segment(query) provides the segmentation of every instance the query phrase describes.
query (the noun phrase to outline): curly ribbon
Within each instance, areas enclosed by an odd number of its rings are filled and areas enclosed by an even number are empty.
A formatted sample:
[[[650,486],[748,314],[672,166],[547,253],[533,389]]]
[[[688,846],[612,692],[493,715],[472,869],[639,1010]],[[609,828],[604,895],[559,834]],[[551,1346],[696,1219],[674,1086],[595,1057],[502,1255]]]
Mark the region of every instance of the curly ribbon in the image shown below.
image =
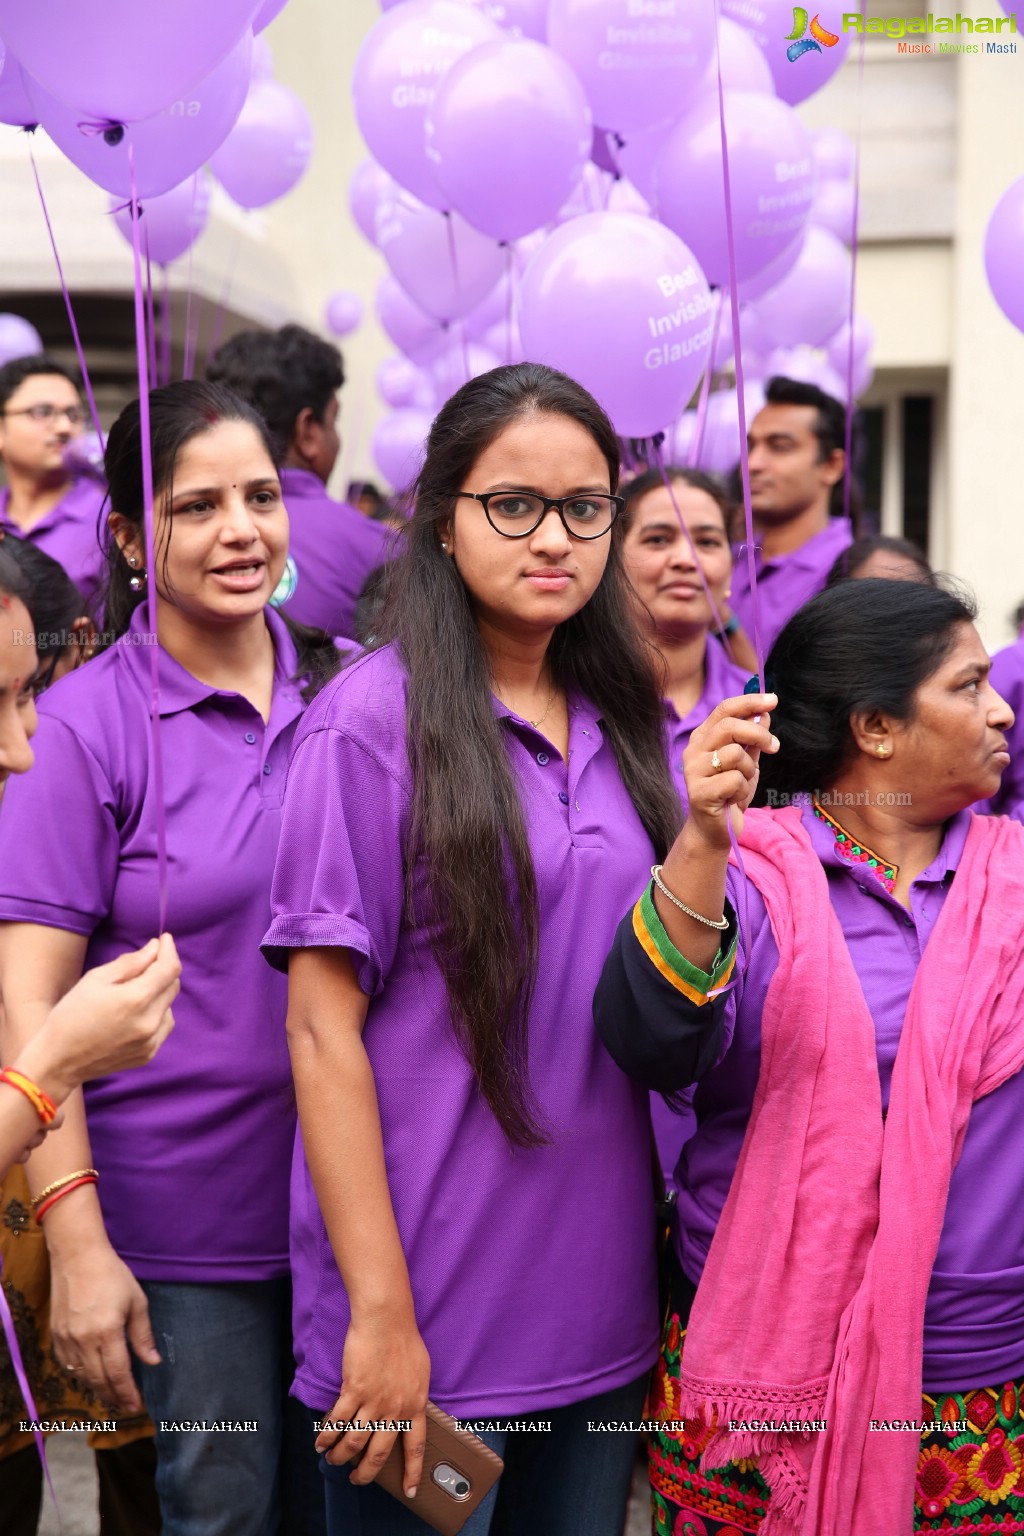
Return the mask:
[[[135,321],[143,482],[149,642],[151,669],[151,746],[150,763],[157,851],[158,933],[165,932],[168,900],[167,845],[163,766],[159,709],[159,654],[157,632],[157,593],[154,524],[154,495],[147,356],[138,200],[133,147],[129,147],[129,159],[132,199],[132,235],[135,275]]]
[[[33,1424],[38,1424],[39,1416],[34,1400],[17,1337],[13,1319],[4,1289],[0,1278],[0,1323],[7,1343],[11,1362],[21,1395]],[[32,1432],[41,1462],[46,1483],[56,1509],[59,1530],[63,1532],[62,1518],[47,1459],[43,1434],[37,1427]],[[2,1276],[2,1258],[0,1258],[0,1277]]]
[[[36,186],[53,253],[81,373],[92,420],[101,448],[105,447],[105,437],[102,429],[70,296],[63,270],[33,150],[30,142],[29,153]]]

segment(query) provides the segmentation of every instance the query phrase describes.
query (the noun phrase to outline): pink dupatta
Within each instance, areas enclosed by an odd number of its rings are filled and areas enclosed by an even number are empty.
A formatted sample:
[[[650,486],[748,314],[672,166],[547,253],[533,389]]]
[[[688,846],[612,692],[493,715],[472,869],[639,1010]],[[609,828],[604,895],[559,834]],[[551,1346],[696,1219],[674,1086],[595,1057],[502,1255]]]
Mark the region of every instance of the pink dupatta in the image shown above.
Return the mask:
[[[873,1023],[799,808],[747,813],[741,840],[746,871],[765,901],[780,959],[763,1008],[760,1076],[735,1176],[713,1240],[688,1325],[681,1372],[682,1412],[718,1415],[719,1430],[703,1454],[706,1468],[753,1455],[773,1494],[763,1536],[898,1536],[912,1529],[914,1480],[919,1438],[912,1430],[887,1434],[885,1459],[869,1455],[869,1420],[920,1419],[924,1307],[953,1169],[959,1157],[972,1104],[1024,1066],[1024,826],[1001,818],[974,816],[957,872],[915,978],[900,1039],[884,1127]],[[825,1431],[728,1429],[728,1421],[827,1421]]]

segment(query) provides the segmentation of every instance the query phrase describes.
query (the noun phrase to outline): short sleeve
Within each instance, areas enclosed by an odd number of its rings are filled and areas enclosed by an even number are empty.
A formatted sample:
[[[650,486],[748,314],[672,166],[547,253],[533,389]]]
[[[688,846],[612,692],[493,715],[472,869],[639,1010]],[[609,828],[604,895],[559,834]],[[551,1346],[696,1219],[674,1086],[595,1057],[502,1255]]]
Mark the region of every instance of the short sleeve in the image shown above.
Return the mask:
[[[89,938],[109,913],[113,904],[120,856],[120,836],[117,821],[117,798],[104,766],[70,726],[54,716],[42,714],[32,743],[36,762],[27,774],[10,777],[0,809],[0,921],[32,923],[67,930]]]
[[[324,725],[299,739],[289,768],[280,841],[271,896],[272,921],[261,948],[274,968],[286,970],[290,949],[325,946],[350,948],[359,957],[356,968],[359,985],[368,996],[378,995],[395,960],[404,905],[403,835],[409,800],[408,788],[372,750],[337,728]]]

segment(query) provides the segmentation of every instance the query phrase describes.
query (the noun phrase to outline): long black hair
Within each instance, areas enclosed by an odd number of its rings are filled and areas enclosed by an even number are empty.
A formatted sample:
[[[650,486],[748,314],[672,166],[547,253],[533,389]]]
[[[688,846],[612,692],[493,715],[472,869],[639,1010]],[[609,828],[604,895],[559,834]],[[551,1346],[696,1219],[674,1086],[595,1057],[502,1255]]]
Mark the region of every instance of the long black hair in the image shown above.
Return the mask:
[[[150,428],[154,497],[170,494],[179,453],[192,438],[224,421],[247,423],[257,432],[275,468],[279,460],[265,422],[253,406],[223,386],[193,380],[177,382],[149,392]],[[144,528],[144,508],[141,413],[137,398],[127,405],[110,430],[104,459],[111,509],[124,516],[141,534]],[[104,620],[100,648],[104,648],[124,634],[144,596],[130,587],[132,572],[108,526],[104,534],[104,551],[107,564],[106,583],[100,599]],[[300,625],[281,614],[296,644],[298,662],[296,677],[305,681],[304,695],[308,700],[339,668],[341,658],[329,635]],[[163,548],[163,574],[166,579],[170,535]]]
[[[512,1146],[535,1146],[544,1140],[527,1076],[527,1021],[536,975],[539,925],[535,874],[517,785],[506,752],[503,728],[494,715],[487,656],[461,576],[440,547],[439,534],[455,513],[452,489],[461,485],[482,452],[513,422],[532,415],[556,415],[575,421],[589,433],[606,460],[613,492],[619,476],[619,449],[612,426],[596,401],[576,382],[544,365],[520,364],[494,370],[467,383],[442,408],[431,429],[406,534],[406,554],[395,567],[380,627],[384,639],[396,642],[407,668],[409,749],[414,783],[409,840],[405,851],[407,900],[411,909],[413,860],[422,853],[427,861],[432,947],[444,976],[455,1031],[487,1102]],[[597,707],[627,790],[661,859],[677,832],[681,811],[669,775],[662,732],[664,715],[649,647],[636,628],[617,541],[611,541],[605,572],[589,603],[555,630],[548,657],[558,685],[577,688]]]
[[[857,750],[849,721],[855,713],[875,709],[903,722],[913,719],[916,691],[940,666],[954,644],[956,627],[976,619],[976,607],[967,594],[912,581],[867,578],[830,587],[799,609],[777,638],[766,661],[766,685],[780,697],[770,727],[781,743],[779,753],[762,757],[755,805],[779,803],[781,797],[830,789]]]

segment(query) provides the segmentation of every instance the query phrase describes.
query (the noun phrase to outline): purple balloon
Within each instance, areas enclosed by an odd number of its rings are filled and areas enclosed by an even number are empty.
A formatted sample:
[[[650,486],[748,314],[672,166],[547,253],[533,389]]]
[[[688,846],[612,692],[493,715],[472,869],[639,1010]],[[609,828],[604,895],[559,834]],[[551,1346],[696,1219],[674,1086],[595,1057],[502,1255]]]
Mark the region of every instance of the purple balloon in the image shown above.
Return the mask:
[[[995,206],[987,226],[984,249],[985,269],[992,294],[1003,313],[1017,329],[1024,331],[1024,284],[1021,279],[1024,250],[1024,176],[1010,185]]]
[[[125,0],[104,0],[101,5],[75,0],[0,0],[0,33],[25,70],[48,94],[63,104],[75,122],[127,123],[145,120],[195,96],[197,87],[236,49],[243,35],[248,33],[260,0]]]
[[[662,150],[679,119],[675,117],[658,123],[646,129],[634,130],[612,141],[611,150],[619,171],[638,191],[651,206],[656,208],[655,168]]]
[[[841,375],[845,375],[850,347],[850,327],[847,319],[827,342],[826,351],[829,362]],[[873,348],[875,339],[874,329],[869,320],[862,314],[855,314],[853,325],[853,352],[855,363],[864,361]]]
[[[379,421],[373,433],[371,447],[374,460],[379,471],[395,490],[402,491],[410,486],[418,474],[423,462],[426,441],[433,419],[429,411],[413,408],[404,408],[393,412]]]
[[[352,80],[357,123],[372,154],[401,185],[431,207],[444,207],[445,199],[437,185],[425,146],[425,120],[441,77],[459,57],[478,45],[500,39],[500,29],[475,7],[450,0],[406,0],[375,23],[359,51]]]
[[[353,292],[343,290],[335,293],[329,298],[325,307],[325,319],[327,326],[335,336],[342,337],[351,333],[361,325],[364,317],[364,306],[361,298]]]
[[[846,401],[847,389],[845,381],[831,366],[824,354],[804,346],[791,348],[778,348],[768,357],[772,374],[786,377],[797,381],[814,385],[841,402]]]
[[[432,409],[435,397],[433,382],[428,374],[405,356],[394,356],[385,359],[378,368],[376,378],[378,392],[384,402],[393,408],[415,406],[424,409]]]
[[[496,323],[486,331],[482,339],[483,344],[504,364],[526,361],[526,354],[518,324],[514,318],[510,324],[508,320]]]
[[[274,79],[274,64],[272,51],[266,37],[254,35],[252,55],[251,76],[252,82]]]
[[[697,466],[706,472],[727,474],[735,467],[741,457],[741,444],[737,390],[734,388],[714,392],[709,396],[701,449],[697,457]],[[753,417],[765,404],[764,390],[759,380],[745,381],[744,396],[745,421],[748,427]]]
[[[750,279],[798,239],[808,219],[814,187],[814,173],[809,134],[794,111],[772,96],[729,92],[724,99],[729,152],[729,166],[737,281]],[[657,160],[655,170],[655,206],[662,221],[689,244],[711,283],[726,284],[730,279],[718,97],[705,97],[674,127]]]
[[[546,40],[546,31],[548,0],[477,0],[485,14],[506,33],[514,37],[523,37],[542,42]]]
[[[31,355],[37,355],[43,352],[42,338],[33,326],[19,315],[11,313],[0,313],[0,366],[14,359]]]
[[[430,372],[435,386],[438,408],[471,379],[488,372],[499,366],[502,360],[499,355],[479,343],[469,342],[464,344],[456,342],[431,364]]]
[[[846,247],[828,231],[813,225],[808,230],[799,258],[791,270],[772,290],[757,301],[756,312],[763,330],[779,346],[795,346],[801,343],[822,347],[837,329],[850,309],[851,259]]]
[[[810,218],[812,223],[830,231],[845,244],[852,245],[854,235],[855,190],[852,182],[824,181],[818,183],[812,204]]]
[[[141,249],[159,266],[165,267],[189,250],[205,228],[209,217],[211,194],[211,183],[206,171],[200,171],[178,186],[159,196],[148,198],[140,206],[139,232]],[[113,197],[110,203],[116,227],[130,246],[133,242],[131,207]]]
[[[499,241],[514,240],[552,221],[588,166],[592,142],[592,122],[585,95],[571,69],[555,51],[532,39],[505,39],[483,44],[455,62],[440,81],[426,119],[427,151],[448,208],[461,214],[473,227]]]
[[[244,208],[263,207],[285,195],[294,188],[307,169],[313,146],[312,124],[306,107],[291,89],[276,80],[253,82],[235,126],[210,161],[210,169],[234,201]]]
[[[632,213],[648,217],[652,216],[651,206],[630,181],[624,178],[619,178],[612,183],[607,196],[606,211]]]
[[[33,126],[38,123],[38,113],[28,95],[28,81],[17,60],[11,55],[7,55],[0,77],[0,122],[21,127]]]
[[[711,340],[712,301],[704,275],[689,250],[676,236],[652,219],[630,214],[587,214],[555,231],[532,258],[523,277],[519,298],[519,321],[527,356],[567,372],[592,392],[608,412],[619,434],[644,438],[662,430],[680,414],[701,376]]]
[[[254,33],[261,33],[280,12],[284,7],[286,0],[262,0],[262,4],[260,4],[252,23]]]
[[[506,255],[494,241],[477,232],[456,214],[443,214],[403,193],[381,207],[377,223],[377,243],[394,275],[419,307],[436,320],[444,322],[462,318],[484,299],[504,273]]]
[[[850,180],[854,176],[856,157],[855,145],[849,136],[838,129],[828,127],[817,130],[813,135],[812,150],[819,181],[833,180],[840,181]]]
[[[450,337],[447,328],[426,315],[404,290],[394,276],[388,272],[378,284],[376,299],[377,316],[385,333],[397,347],[415,362],[422,365],[439,355],[449,345]]]
[[[791,0],[721,0],[721,12],[748,31],[768,61],[778,98],[791,105],[801,102],[825,85],[845,60],[850,47],[850,33],[832,33],[819,19],[818,24],[833,43],[817,43],[810,35],[794,40],[793,36],[797,13]],[[813,44],[792,61],[787,52],[795,41],[803,40]]]
[[[711,0],[659,0],[651,7],[634,0],[551,0],[548,17],[548,41],[572,66],[588,96],[595,120],[622,132],[647,127],[679,111],[680,103],[697,87],[714,47],[714,7]]]
[[[387,198],[393,197],[397,190],[396,183],[372,158],[368,158],[360,163],[353,175],[349,188],[349,207],[356,224],[370,243],[376,245],[376,220],[381,203]]]
[[[41,125],[74,164],[98,185],[124,199],[132,196],[129,151],[133,146],[136,184],[140,199],[155,197],[170,191],[195,173],[226,138],[242,108],[249,87],[252,38],[248,32],[224,61],[188,93],[188,99],[147,119],[102,132],[82,123],[80,111],[57,100],[31,79],[26,82]]]
[[[593,129],[593,136],[591,150],[591,159],[598,169],[617,177],[619,173],[618,167],[609,147],[609,143],[614,141],[614,136],[604,129],[595,125]]]
[[[468,339],[480,341],[489,330],[496,325],[506,323],[513,306],[513,302],[510,293],[510,280],[507,270],[482,301],[463,318],[462,329]]]
[[[752,277],[738,282],[737,289],[739,298],[742,304],[750,303],[769,291],[793,268],[802,249],[806,231],[805,231],[776,257]]]
[[[742,91],[774,95],[776,92],[771,69],[766,58],[752,36],[736,22],[723,15],[718,26],[719,54],[723,88],[727,91]],[[713,51],[701,84],[703,92],[718,93],[718,65]]]

